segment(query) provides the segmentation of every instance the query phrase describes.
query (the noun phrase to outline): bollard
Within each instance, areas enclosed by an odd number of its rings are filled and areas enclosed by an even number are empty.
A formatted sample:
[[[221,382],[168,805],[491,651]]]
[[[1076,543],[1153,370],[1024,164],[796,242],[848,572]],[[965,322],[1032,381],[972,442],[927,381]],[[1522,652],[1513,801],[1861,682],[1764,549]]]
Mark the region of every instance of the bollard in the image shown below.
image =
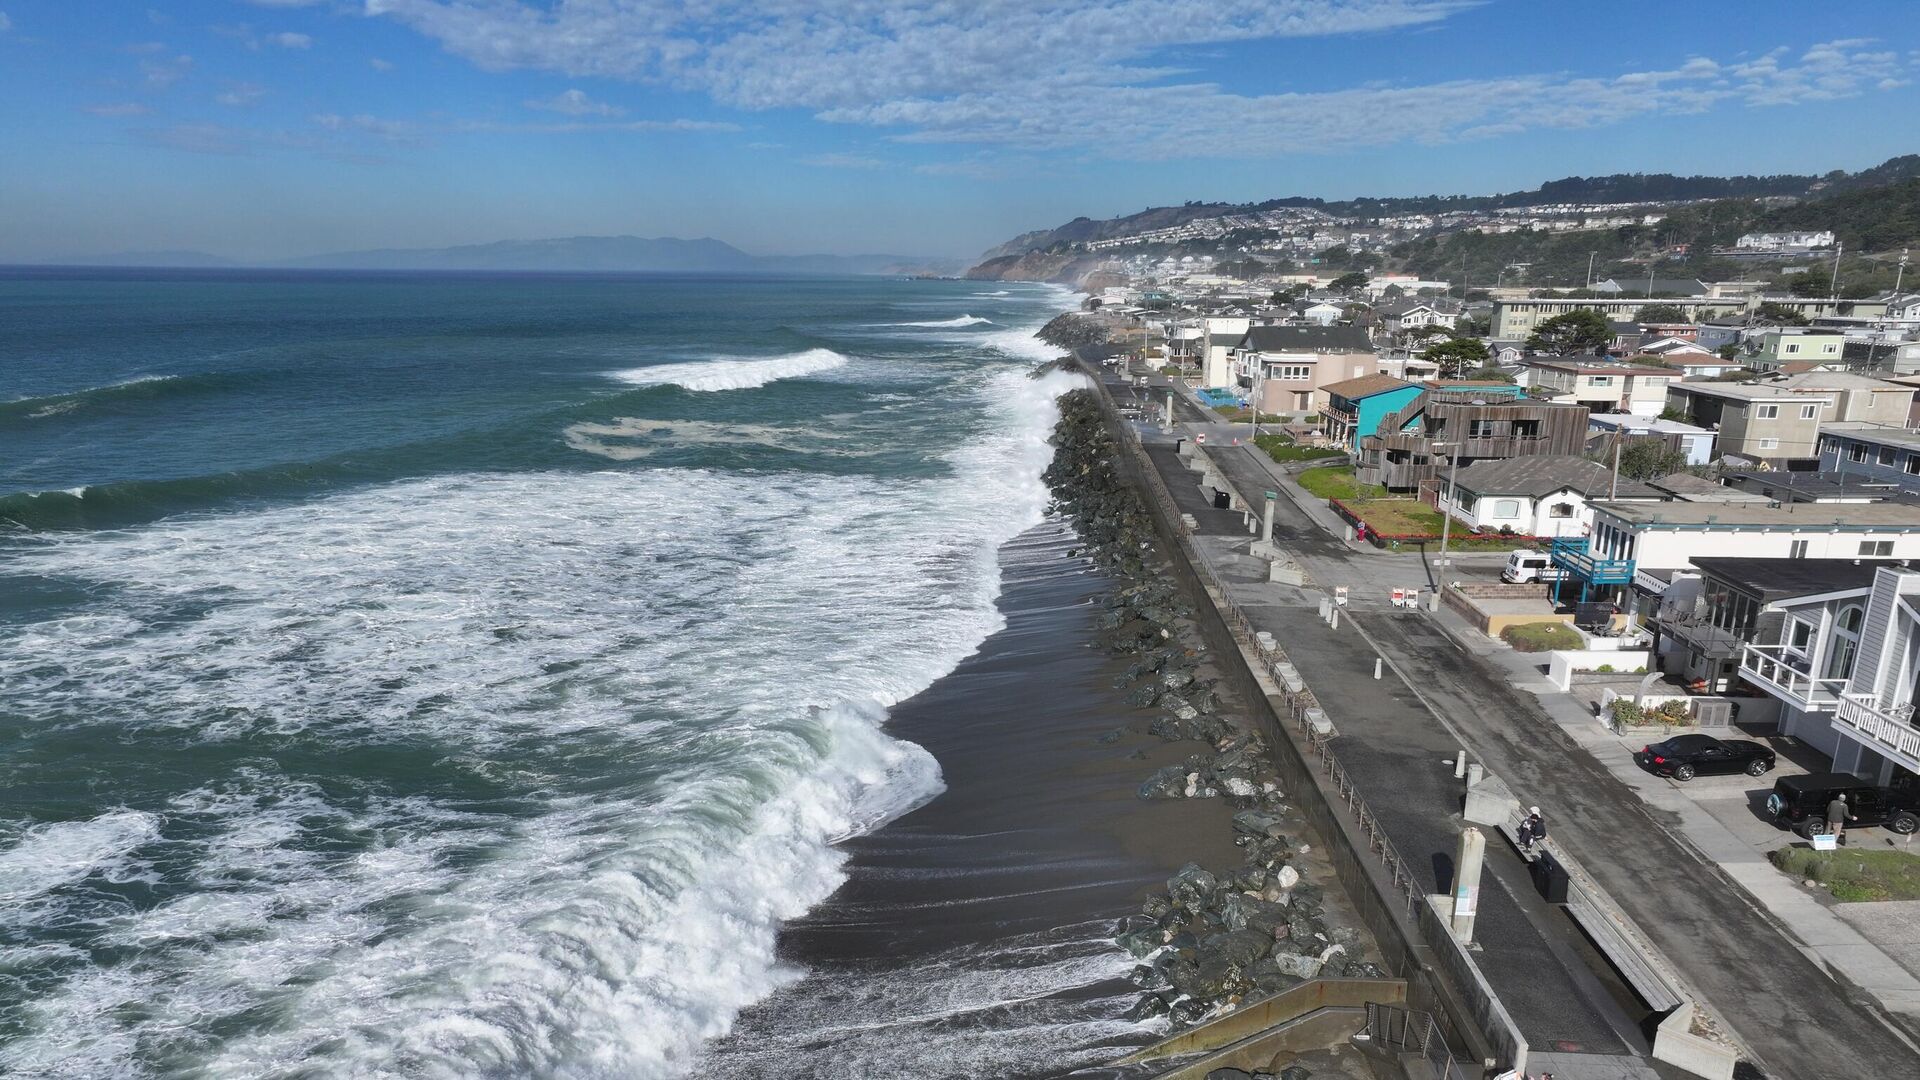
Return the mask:
[[[1339,629],[1341,608],[1337,605],[1332,608],[1332,615],[1330,623],[1331,628],[1335,630]]]
[[[1382,679],[1383,658],[1376,657],[1373,676],[1376,681]]]
[[[1163,428],[1170,433],[1173,429],[1175,412],[1174,399],[1174,392],[1170,389],[1167,394]]]
[[[1276,510],[1277,494],[1272,491],[1266,491],[1264,505],[1264,519],[1261,539],[1271,540],[1273,536]]]
[[[1477,828],[1468,826],[1460,835],[1455,862],[1453,889],[1453,901],[1450,924],[1455,935],[1464,944],[1472,943],[1485,844],[1484,837]]]
[[[1454,778],[1465,778],[1467,767],[1467,752],[1465,748],[1461,747],[1454,761]]]
[[[1478,763],[1472,763],[1467,766],[1466,781],[1466,786],[1470,789],[1478,785],[1484,779],[1484,770],[1482,765]]]

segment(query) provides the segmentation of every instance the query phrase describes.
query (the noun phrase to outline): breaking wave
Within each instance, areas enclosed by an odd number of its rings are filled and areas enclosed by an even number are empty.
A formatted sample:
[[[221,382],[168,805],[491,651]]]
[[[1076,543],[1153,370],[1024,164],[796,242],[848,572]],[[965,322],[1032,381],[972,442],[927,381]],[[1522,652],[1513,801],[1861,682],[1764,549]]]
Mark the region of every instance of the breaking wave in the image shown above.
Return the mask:
[[[612,377],[630,384],[642,386],[674,385],[690,391],[707,392],[757,388],[779,380],[806,376],[842,367],[850,361],[846,356],[823,347],[769,359],[721,359],[640,367],[611,373]]]
[[[946,320],[924,321],[896,323],[891,325],[910,327],[935,328],[955,328],[982,325],[995,325],[992,320],[968,314]]]

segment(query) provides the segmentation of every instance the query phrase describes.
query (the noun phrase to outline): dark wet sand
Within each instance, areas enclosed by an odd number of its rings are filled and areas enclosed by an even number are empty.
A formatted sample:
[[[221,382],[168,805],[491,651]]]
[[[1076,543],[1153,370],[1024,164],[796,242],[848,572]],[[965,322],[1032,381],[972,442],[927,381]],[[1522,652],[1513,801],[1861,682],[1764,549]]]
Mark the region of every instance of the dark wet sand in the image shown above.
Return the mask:
[[[890,734],[925,746],[940,761],[948,790],[924,806],[869,835],[847,840],[849,879],[834,895],[783,933],[782,956],[806,976],[744,1013],[698,1075],[738,1077],[990,1077],[1100,1075],[1097,1066],[1156,1035],[1119,1018],[1138,992],[1120,978],[1134,963],[1109,942],[1110,921],[1129,913],[1188,860],[1219,870],[1239,865],[1227,806],[1218,799],[1144,803],[1135,789],[1154,770],[1203,748],[1193,743],[1166,744],[1144,732],[1154,712],[1127,706],[1111,683],[1126,665],[1091,647],[1093,604],[1112,584],[1065,554],[1075,541],[1058,524],[1034,529],[1003,548],[1001,609],[1009,624],[945,679],[891,711]]]

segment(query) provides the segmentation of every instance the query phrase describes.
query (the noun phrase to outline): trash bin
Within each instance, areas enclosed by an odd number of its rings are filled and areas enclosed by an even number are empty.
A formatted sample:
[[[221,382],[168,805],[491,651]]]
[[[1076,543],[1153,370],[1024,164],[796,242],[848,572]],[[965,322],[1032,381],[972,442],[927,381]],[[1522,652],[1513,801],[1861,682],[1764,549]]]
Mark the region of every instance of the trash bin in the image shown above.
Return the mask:
[[[1544,899],[1550,904],[1566,904],[1568,899],[1569,879],[1567,872],[1550,853],[1543,852],[1533,861],[1531,869],[1536,887]]]
[[[1215,488],[1213,499],[1213,507],[1217,509],[1231,509],[1231,496],[1229,492]]]

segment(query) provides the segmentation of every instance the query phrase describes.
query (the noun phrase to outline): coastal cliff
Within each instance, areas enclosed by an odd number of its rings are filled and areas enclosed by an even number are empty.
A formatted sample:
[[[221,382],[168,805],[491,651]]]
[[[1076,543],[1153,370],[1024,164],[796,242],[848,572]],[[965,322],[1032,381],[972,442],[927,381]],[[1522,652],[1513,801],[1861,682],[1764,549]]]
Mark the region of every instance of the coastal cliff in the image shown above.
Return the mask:
[[[1104,259],[1084,253],[1075,254],[1033,251],[1021,254],[1005,254],[989,258],[966,271],[965,278],[976,280],[1024,281],[1053,283],[1080,287],[1096,272]]]

